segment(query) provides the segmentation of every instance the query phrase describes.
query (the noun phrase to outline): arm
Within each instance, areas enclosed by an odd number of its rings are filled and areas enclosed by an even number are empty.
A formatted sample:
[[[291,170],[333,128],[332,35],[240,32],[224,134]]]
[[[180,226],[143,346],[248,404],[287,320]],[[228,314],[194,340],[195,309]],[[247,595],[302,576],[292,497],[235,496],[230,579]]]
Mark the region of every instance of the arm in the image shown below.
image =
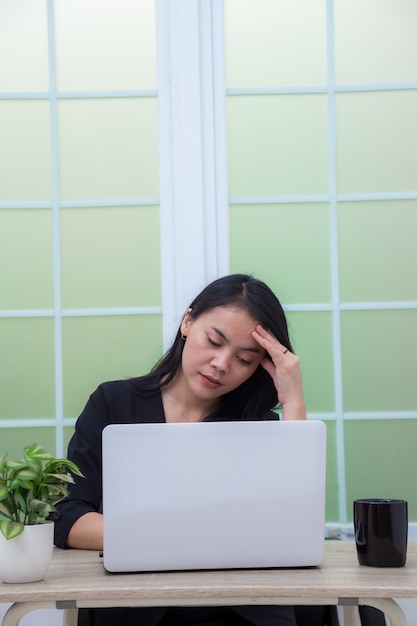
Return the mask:
[[[71,548],[97,550],[103,550],[103,518],[102,514],[95,512],[89,512],[78,518],[71,527],[67,539],[66,545]]]
[[[259,324],[252,334],[254,338],[267,352],[271,358],[265,357],[261,364],[270,375],[274,382],[277,392],[279,401],[282,406],[282,416],[284,420],[301,420],[306,419],[306,409],[302,384],[300,361],[298,357],[287,349],[270,333],[261,326]]]
[[[94,549],[101,549],[102,539],[102,527],[101,504],[102,495],[101,478],[101,437],[104,426],[111,421],[108,399],[102,385],[92,395],[77,421],[75,431],[68,447],[68,458],[77,463],[84,475],[85,479],[78,479],[71,487],[69,496],[57,505],[57,512],[54,516],[55,522],[55,544],[59,547],[68,547]]]
[[[86,406],[77,421],[74,434],[68,446],[68,458],[74,461],[80,468],[85,477],[84,479],[77,479],[75,485],[71,485],[70,495],[57,505],[57,513],[52,514],[55,524],[55,545],[62,548],[67,547],[85,549],[102,549],[103,540],[102,495],[102,431],[109,423],[141,423],[145,416],[147,421],[164,422],[163,408],[160,393],[144,398],[140,395],[129,380],[107,382],[99,386],[91,396]]]

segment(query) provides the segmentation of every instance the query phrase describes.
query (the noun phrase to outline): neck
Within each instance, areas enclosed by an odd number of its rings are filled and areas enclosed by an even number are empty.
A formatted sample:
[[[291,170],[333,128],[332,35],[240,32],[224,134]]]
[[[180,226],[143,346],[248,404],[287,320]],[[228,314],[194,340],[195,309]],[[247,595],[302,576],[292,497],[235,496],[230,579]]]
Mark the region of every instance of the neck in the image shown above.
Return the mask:
[[[162,390],[162,395],[164,410],[167,422],[196,422],[203,421],[206,416],[213,410],[214,406],[213,402],[204,402],[194,399],[182,391],[180,384],[173,381]]]

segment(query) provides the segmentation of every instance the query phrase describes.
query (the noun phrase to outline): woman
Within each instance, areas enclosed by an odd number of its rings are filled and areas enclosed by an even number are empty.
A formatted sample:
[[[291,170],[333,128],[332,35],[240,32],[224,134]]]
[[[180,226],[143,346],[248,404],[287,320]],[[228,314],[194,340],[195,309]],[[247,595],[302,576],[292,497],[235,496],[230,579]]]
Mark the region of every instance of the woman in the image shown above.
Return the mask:
[[[60,547],[102,550],[103,532],[101,506],[101,436],[103,428],[110,423],[219,421],[276,419],[277,415],[271,410],[280,404],[283,420],[305,419],[306,415],[298,356],[293,354],[284,312],[277,298],[264,283],[247,275],[237,274],[219,279],[207,286],[195,299],[185,313],[172,346],[149,374],[138,378],[102,384],[92,395],[77,422],[74,435],[69,444],[68,457],[79,465],[85,477],[73,486],[70,496],[59,504],[55,525],[55,544]],[[96,626],[124,625],[163,626],[190,624],[251,624],[282,626],[295,626],[292,607],[255,607],[226,608],[134,609],[96,609],[88,612],[88,624]]]

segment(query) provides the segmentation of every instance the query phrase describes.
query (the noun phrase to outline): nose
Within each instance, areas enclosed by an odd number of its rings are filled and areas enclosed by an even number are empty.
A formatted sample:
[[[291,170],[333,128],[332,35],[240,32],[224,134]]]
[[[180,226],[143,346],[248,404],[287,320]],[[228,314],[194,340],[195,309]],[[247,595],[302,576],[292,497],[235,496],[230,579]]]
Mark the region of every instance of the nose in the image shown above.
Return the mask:
[[[230,355],[227,350],[218,350],[214,356],[213,355],[212,364],[218,371],[225,372],[229,371],[230,365]]]

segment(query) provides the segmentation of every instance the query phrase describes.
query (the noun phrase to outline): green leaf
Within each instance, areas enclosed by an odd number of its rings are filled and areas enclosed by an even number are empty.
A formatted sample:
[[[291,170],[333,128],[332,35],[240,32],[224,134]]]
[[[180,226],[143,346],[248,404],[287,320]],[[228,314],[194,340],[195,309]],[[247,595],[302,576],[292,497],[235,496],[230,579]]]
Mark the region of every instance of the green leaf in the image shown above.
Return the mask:
[[[6,506],[7,505],[3,502],[0,502],[0,515],[2,515],[10,519],[11,519],[12,516],[12,512],[10,508]]]
[[[9,469],[13,470],[28,467],[29,464],[27,460],[19,460],[17,461],[9,460],[7,464]]]
[[[8,540],[18,536],[23,533],[24,525],[20,523],[7,520],[0,520],[0,530],[6,539]]]
[[[67,473],[68,471],[75,475],[80,477],[84,477],[84,476],[76,464],[69,460],[63,459],[57,459],[50,463],[48,463],[45,469],[48,473]]]
[[[8,496],[8,489],[6,483],[2,480],[0,480],[0,501],[4,499]]]
[[[70,473],[60,474],[51,474],[53,473],[46,475],[44,481],[47,484],[53,484],[57,482],[59,483],[63,482],[67,483],[74,484],[75,482],[73,478]]]
[[[19,479],[19,478],[15,478],[10,481],[9,488],[9,490],[12,491],[16,489],[23,489],[28,490],[30,491],[33,487],[33,483],[29,481],[24,481]]]
[[[18,508],[22,511],[23,515],[25,515],[27,510],[27,502],[26,500],[20,492],[15,492],[14,496],[16,503],[16,508]]]
[[[29,507],[31,511],[36,512],[39,516],[44,517],[45,517],[51,512],[54,510],[54,506],[49,503],[44,502],[40,500],[34,499],[32,499],[29,504]]]
[[[2,473],[6,471],[7,465],[8,454],[6,453],[4,453],[0,455],[0,473]]]
[[[49,453],[39,444],[34,443],[24,448],[24,452],[25,456],[32,459],[36,459],[39,461],[48,461],[54,457]]]
[[[48,497],[47,499],[55,503],[59,500],[62,499],[68,495],[68,490],[66,486],[58,485],[54,485],[56,486],[51,486],[48,491]],[[40,496],[40,499],[46,500],[46,498],[42,498]]]
[[[16,478],[17,478],[21,481],[31,481],[36,480],[36,479],[39,475],[39,471],[34,470],[32,467],[26,467],[28,468],[23,468],[16,473]]]

